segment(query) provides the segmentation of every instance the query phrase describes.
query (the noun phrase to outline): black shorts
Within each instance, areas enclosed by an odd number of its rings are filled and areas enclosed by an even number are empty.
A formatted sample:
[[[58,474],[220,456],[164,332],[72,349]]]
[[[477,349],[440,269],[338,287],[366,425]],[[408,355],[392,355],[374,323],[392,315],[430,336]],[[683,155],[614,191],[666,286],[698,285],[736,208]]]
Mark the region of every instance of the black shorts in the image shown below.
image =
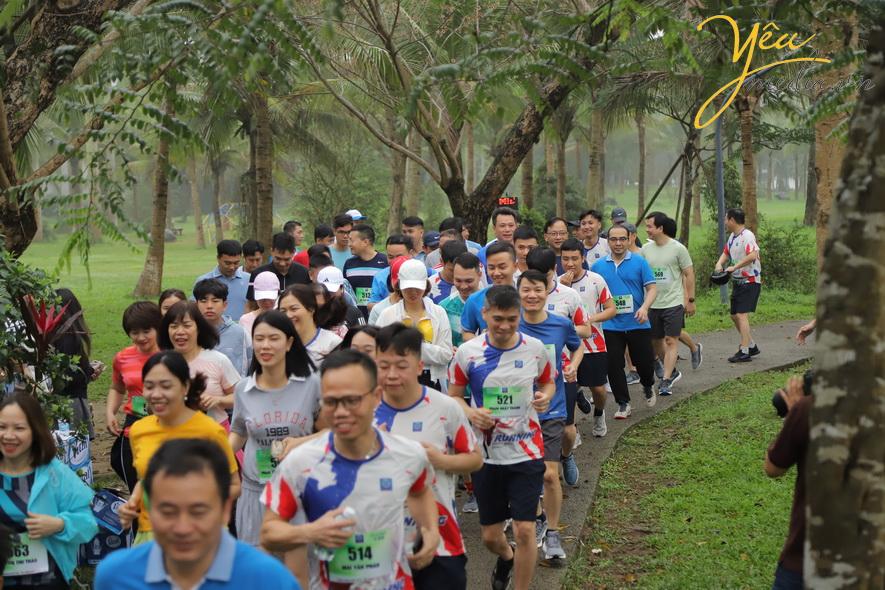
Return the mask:
[[[567,382],[564,384],[565,388],[566,405],[567,413],[565,424],[567,426],[575,424],[575,409],[577,401],[579,387],[577,382]]]
[[[540,421],[544,447],[544,457],[546,462],[553,462],[558,461],[561,455],[564,430],[566,423],[566,418],[554,418]]]
[[[486,526],[502,523],[509,518],[518,521],[531,522],[535,520],[539,500],[543,486],[543,480],[546,467],[543,459],[532,459],[522,462],[506,465],[500,465],[485,463],[480,470],[472,474],[475,496],[478,504],[480,526]]]
[[[677,306],[660,309],[650,309],[648,316],[651,326],[651,339],[663,339],[666,335],[675,338],[679,336],[685,324],[684,308],[681,304]]]
[[[730,313],[733,315],[755,312],[757,303],[761,292],[761,283],[751,283],[747,281],[742,282],[732,281],[732,291],[730,301]]]
[[[416,590],[467,590],[467,575],[466,570],[467,556],[463,554],[455,556],[436,556],[427,567],[420,570],[412,570],[413,583]]]
[[[577,381],[581,386],[592,387],[605,385],[607,381],[607,352],[590,353],[585,351],[583,359],[578,368],[577,375]]]

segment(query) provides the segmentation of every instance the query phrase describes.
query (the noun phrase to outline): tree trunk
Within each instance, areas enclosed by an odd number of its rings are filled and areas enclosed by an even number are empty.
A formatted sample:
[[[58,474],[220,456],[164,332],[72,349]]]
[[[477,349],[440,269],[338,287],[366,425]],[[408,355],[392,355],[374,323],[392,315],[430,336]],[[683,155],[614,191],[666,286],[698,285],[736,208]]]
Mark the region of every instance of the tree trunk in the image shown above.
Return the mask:
[[[161,292],[162,284],[165,248],[165,239],[166,219],[168,200],[168,181],[166,170],[169,164],[169,143],[167,138],[164,134],[159,141],[154,178],[151,230],[151,243],[148,250],[145,264],[133,294],[134,297],[154,298]],[[171,100],[166,101],[166,112],[170,117],[174,114]]]
[[[199,249],[206,249],[206,243],[203,225],[200,202],[200,196],[195,158],[192,154],[189,158],[188,173],[190,185],[192,211],[194,218],[196,237],[196,247]]]
[[[274,160],[273,141],[268,104],[266,96],[254,92],[253,97],[253,105],[255,117],[256,155],[255,177],[256,183],[257,210],[256,221],[257,225],[255,237],[266,245],[271,244],[273,233],[273,174]]]
[[[601,212],[605,205],[601,202],[600,193],[601,156],[603,148],[602,142],[603,142],[601,114],[598,110],[593,110],[591,117],[591,130],[589,152],[589,159],[587,181],[587,207],[591,209],[595,209]]]
[[[557,166],[556,213],[557,217],[566,218],[566,139],[558,139],[556,146]]]
[[[546,177],[549,183],[555,176],[555,148],[552,142],[545,138],[544,145],[544,151],[546,166]]]
[[[167,195],[167,200],[166,217],[165,224],[166,228],[172,229],[174,227],[173,212],[173,203],[169,195]],[[168,174],[167,176],[167,183],[168,181]],[[168,187],[167,190],[168,193]]]
[[[387,235],[389,236],[401,233],[402,211],[402,207],[406,181],[407,157],[399,152],[392,152],[388,161],[392,176],[391,201],[388,217],[387,230]]]
[[[798,149],[794,154],[794,197],[793,195],[794,200],[798,200],[800,191],[800,161]]]
[[[213,215],[215,231],[215,241],[217,243],[224,239],[223,224],[221,214],[221,194],[223,189],[224,175],[224,169],[220,167],[213,169],[214,178],[214,182],[212,198]]]
[[[771,151],[769,151],[768,158],[767,186],[767,200],[773,200],[773,190],[774,186],[773,171],[774,159]]]
[[[471,122],[465,122],[464,125],[466,149],[466,189],[468,193],[473,191],[475,187],[475,146],[474,127]]]
[[[606,135],[603,131],[601,138],[599,160],[599,211],[605,211],[606,205],[606,170],[605,149]]]
[[[637,209],[640,214],[645,210],[646,186],[645,182],[647,150],[646,141],[646,127],[643,115],[641,113],[636,115],[635,119],[637,126],[639,149],[638,184],[638,202]]]
[[[38,243],[44,241],[44,228],[43,221],[42,208],[37,204],[35,207],[35,222],[36,226],[33,241]]]
[[[745,224],[753,233],[758,235],[758,222],[756,176],[752,140],[753,118],[758,98],[751,94],[738,94],[734,103],[740,115],[741,152],[743,164],[742,207],[745,217]]]
[[[575,174],[580,184],[581,176],[582,176],[583,162],[582,145],[581,143],[580,134],[574,134],[574,154],[575,170]]]
[[[417,216],[419,212],[420,202],[421,168],[417,163],[410,161],[407,166],[408,172],[408,179],[406,197],[405,216]],[[413,129],[410,133],[409,138],[409,146],[412,152],[421,157],[424,140],[417,131]]]
[[[679,241],[688,248],[690,237],[691,215],[694,202],[699,200],[699,196],[697,188],[699,176],[698,157],[698,152],[700,145],[700,138],[699,133],[692,133],[694,136],[688,145],[691,145],[691,151],[686,158],[687,165],[686,166],[687,174],[686,178],[685,197],[679,223]]]
[[[818,338],[816,347],[814,391],[807,465],[807,530],[804,581],[807,588],[861,589],[885,587],[885,279],[885,235],[873,222],[866,224],[859,220],[880,220],[885,210],[885,141],[880,133],[871,131],[885,129],[885,96],[880,90],[885,82],[885,19],[880,18],[866,40],[868,56],[863,78],[873,80],[875,88],[858,93],[859,100],[853,112],[843,164],[818,283]]]
[[[522,203],[527,208],[531,210],[534,206],[533,179],[533,149],[529,149],[524,158],[521,165],[521,187]]]
[[[692,210],[692,219],[691,224],[694,226],[702,226],[702,213],[700,193],[699,187],[696,184],[694,188],[694,195]],[[700,148],[700,136],[696,140],[696,158],[695,165],[697,173],[696,174],[696,178],[698,178],[700,173],[703,169],[703,164],[702,164],[699,152]]]
[[[818,185],[816,173],[816,142],[811,142],[809,146],[806,187],[806,199],[803,223],[806,226],[814,226],[817,218],[817,189]]]

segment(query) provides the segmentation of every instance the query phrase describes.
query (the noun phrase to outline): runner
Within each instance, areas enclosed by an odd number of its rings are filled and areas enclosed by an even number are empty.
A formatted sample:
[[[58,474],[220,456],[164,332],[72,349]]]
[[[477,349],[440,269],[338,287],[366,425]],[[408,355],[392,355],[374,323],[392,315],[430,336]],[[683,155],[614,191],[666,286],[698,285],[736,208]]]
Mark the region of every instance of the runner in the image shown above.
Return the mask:
[[[726,228],[731,235],[722,254],[716,264],[715,271],[725,270],[732,273],[732,290],[730,302],[731,318],[741,338],[740,347],[736,354],[727,360],[732,363],[749,362],[761,352],[752,337],[748,313],[755,312],[761,289],[761,269],[759,248],[754,234],[744,226],[744,212],[740,209],[729,209],[726,214],[725,221]]]
[[[150,459],[161,445],[168,440],[179,438],[202,438],[216,442],[228,458],[229,472],[235,475],[238,470],[237,462],[230,447],[226,431],[213,419],[200,411],[200,403],[206,383],[201,373],[193,375],[185,357],[178,352],[166,350],[153,355],[144,366],[142,374],[144,385],[144,394],[151,414],[136,423],[131,430],[131,440],[135,466],[140,480],[145,477]],[[134,519],[138,517],[138,532],[135,543],[139,544],[153,539],[151,523],[147,511],[142,511],[145,498],[139,481],[129,499],[118,511],[123,530],[128,529]],[[233,476],[230,482],[230,497],[237,498],[240,493],[239,477]]]
[[[308,437],[327,425],[318,417],[321,396],[319,376],[315,372],[308,352],[299,339],[291,322],[281,311],[268,311],[256,320],[253,333],[255,350],[248,377],[240,382],[236,388],[234,409],[229,440],[234,453],[245,449],[242,467],[242,496],[236,504],[237,535],[239,540],[254,547],[260,546],[260,531],[264,511],[259,499],[264,486],[270,479],[281,457],[281,449],[277,448],[284,439]],[[287,564],[297,564],[299,559],[306,563],[306,552],[295,550],[286,556]],[[306,587],[308,582],[306,578],[299,581]]]
[[[263,255],[265,251],[265,247],[262,242],[254,239],[250,239],[242,244],[243,264],[240,268],[248,277],[257,268],[263,264]]]
[[[449,369],[449,395],[461,403],[482,445],[484,464],[473,476],[484,545],[499,558],[493,571],[492,590],[505,590],[514,576],[514,590],[528,590],[536,564],[537,548],[535,529],[537,508],[544,479],[543,439],[537,412],[546,412],[555,393],[554,371],[543,343],[518,331],[520,312],[519,293],[510,285],[496,285],[486,291],[482,314],[489,332],[460,346]],[[516,548],[508,543],[504,532],[505,522],[512,518]],[[468,384],[472,393],[470,407],[463,399]]]
[[[274,474],[260,498],[267,507],[261,533],[262,545],[272,551],[287,551],[306,544],[314,560],[310,577],[312,588],[345,588],[414,589],[411,569],[422,569],[430,564],[440,541],[436,504],[431,485],[436,476],[421,444],[372,428],[374,413],[381,399],[375,362],[365,354],[349,349],[331,353],[321,369],[322,402],[321,415],[331,426],[331,432],[301,445],[287,455]],[[409,556],[410,541],[404,537],[406,503],[421,532],[421,546]]]
[[[476,447],[474,433],[460,405],[455,401],[436,390],[421,385],[418,380],[425,364],[421,360],[423,337],[418,330],[396,323],[385,327],[378,333],[376,359],[380,384],[382,388],[382,402],[375,411],[375,423],[377,427],[420,443],[425,449],[436,474],[433,488],[438,508],[441,538],[432,563],[426,568],[413,572],[415,587],[419,590],[467,589],[467,582],[465,549],[458,520],[455,499],[455,480],[457,475],[468,475],[482,466],[482,459]],[[411,538],[416,533],[413,519],[409,516],[406,520],[406,538]]]
[[[132,549],[116,551],[101,561],[95,573],[95,590],[141,590],[145,588],[170,589],[189,588],[222,589],[247,587],[251,590],[300,590],[299,584],[279,561],[236,540],[223,529],[230,518],[232,498],[229,491],[231,477],[227,470],[227,457],[218,445],[203,440],[185,439],[164,443],[153,456],[144,478],[144,489],[150,500],[150,519],[154,527],[156,542],[149,542]]]
[[[110,452],[110,463],[112,468],[123,481],[131,493],[137,481],[137,474],[132,464],[133,460],[129,437],[130,428],[138,420],[147,415],[146,404],[143,396],[142,369],[147,360],[159,350],[158,335],[162,329],[162,315],[158,306],[149,301],[139,301],[132,304],[124,311],[122,320],[123,328],[134,345],[124,349],[115,356],[112,365],[112,382],[108,393],[106,409],[106,423],[108,432],[116,437]],[[123,408],[126,417],[121,427],[117,419],[116,414],[125,399]]]
[[[195,286],[200,282],[207,279],[216,279],[228,286],[229,298],[228,314],[233,321],[237,321],[246,311],[247,293],[250,281],[250,274],[241,269],[240,262],[243,250],[239,242],[230,238],[219,242],[216,247],[217,253],[217,264],[216,268],[196,279]],[[192,296],[190,300],[196,300],[196,296]]]
[[[374,228],[366,224],[360,224],[353,227],[349,238],[350,250],[353,255],[344,265],[343,271],[345,279],[349,281],[357,297],[357,304],[365,319],[368,319],[369,311],[367,306],[371,297],[373,279],[378,272],[389,266],[388,257],[374,250],[375,234]]]
[[[522,220],[520,214],[516,211],[508,207],[498,207],[492,212],[491,219],[492,227],[495,237],[479,250],[478,256],[486,271],[486,281],[492,284],[491,273],[487,263],[487,251],[489,247],[498,242],[505,242],[512,243],[514,233],[517,227],[521,224]]]
[[[632,411],[624,368],[625,364],[624,353],[627,348],[639,374],[647,406],[652,407],[657,403],[653,387],[655,383],[653,364],[654,356],[652,347],[648,311],[658,293],[649,263],[639,256],[633,256],[627,249],[628,231],[620,225],[610,228],[608,240],[612,252],[592,266],[591,271],[603,277],[615,302],[616,316],[603,324],[607,353],[607,366],[608,380],[619,407],[615,419],[627,419]]]
[[[250,311],[256,309],[254,294],[254,281],[261,272],[272,272],[276,275],[282,290],[293,284],[309,284],[311,281],[308,268],[293,261],[295,250],[295,241],[291,234],[283,233],[277,233],[272,237],[271,248],[272,261],[257,268],[253,271],[249,279],[249,285],[246,297],[250,304]]]
[[[387,278],[390,272],[390,265],[395,259],[403,257],[408,258],[413,258],[413,243],[411,238],[403,234],[395,234],[387,238],[386,245],[386,251],[388,266],[382,269],[373,277],[371,293],[367,307],[370,313],[378,303],[383,301],[389,294],[389,289],[387,289]]]
[[[582,212],[579,218],[580,224],[580,231],[583,236],[584,252],[586,264],[590,267],[599,260],[604,258],[610,252],[609,245],[606,240],[600,237],[599,233],[602,227],[602,214],[595,210],[589,209]]]
[[[424,222],[419,216],[408,216],[402,220],[401,226],[402,234],[410,238],[412,245],[412,250],[405,255],[415,258],[425,264],[425,254],[422,249],[423,239],[425,232]]]
[[[343,272],[345,263],[350,259],[351,255],[349,245],[349,235],[355,221],[348,215],[343,214],[335,217],[332,224],[333,230],[335,234],[335,241],[330,247],[330,255],[335,266]]]
[[[479,259],[476,255],[467,252],[460,255],[455,259],[453,267],[453,287],[448,298],[444,299],[439,305],[447,311],[451,325],[453,346],[458,347],[463,343],[461,317],[466,302],[469,297],[480,289],[482,276]]]
[[[31,394],[11,394],[0,399],[0,437],[3,443],[0,453],[0,478],[2,482],[0,520],[0,526],[15,533],[16,539],[1,578],[8,588],[30,587],[40,589],[68,589],[77,563],[77,555],[81,544],[89,542],[99,531],[90,507],[93,492],[72,469],[56,457],[56,443],[39,402]]]
[[[254,323],[257,317],[262,313],[273,309],[276,305],[280,289],[279,281],[274,273],[268,272],[263,272],[256,276],[253,286],[253,291],[258,309],[241,317],[239,324],[250,334]]]
[[[525,225],[518,226],[513,234],[513,243],[517,256],[517,269],[514,275],[514,279],[518,278],[520,274],[528,269],[526,262],[526,258],[531,250],[538,247],[538,238],[537,233],[531,226]]]
[[[206,321],[215,328],[219,336],[219,343],[216,349],[227,357],[240,375],[245,375],[251,362],[252,352],[251,337],[244,327],[234,322],[225,312],[228,308],[228,289],[226,285],[217,279],[205,279],[197,283],[194,288],[194,295],[199,309]]]
[[[440,270],[431,277],[431,291],[429,295],[432,301],[437,304],[450,296],[454,282],[454,266],[456,258],[467,251],[467,246],[463,241],[457,240],[453,240],[448,242],[440,247],[442,266]]]
[[[181,289],[171,288],[163,291],[159,296],[158,301],[158,305],[163,316],[167,313],[168,309],[173,305],[181,301],[187,301],[188,299],[186,295]]]
[[[565,381],[573,381],[578,367],[584,356],[584,348],[571,320],[546,311],[548,298],[547,277],[536,269],[529,269],[519,277],[518,286],[522,307],[522,317],[519,327],[521,333],[533,336],[541,341],[547,350],[549,361],[556,370],[555,394],[547,411],[538,415],[543,436],[545,466],[544,483],[543,510],[539,509],[536,525],[536,543],[544,550],[545,559],[560,561],[566,558],[558,528],[562,502],[562,489],[559,479],[559,464],[563,464],[563,476],[568,485],[577,485],[578,472],[573,456],[562,456],[562,444],[567,415],[566,404]],[[568,366],[563,366],[563,355],[566,348],[570,351]]]
[[[602,323],[613,318],[616,313],[614,301],[611,297],[604,279],[598,274],[583,268],[586,263],[583,253],[583,245],[578,239],[569,239],[562,245],[562,263],[572,287],[581,297],[591,330],[590,336],[584,339],[585,354],[577,372],[578,386],[590,388],[593,404],[593,425],[592,434],[598,438],[607,435],[607,427],[605,415],[607,372],[607,361],[605,341],[602,329]],[[569,403],[567,407],[568,413],[563,443],[563,456],[571,455],[576,439],[575,416],[574,403]],[[574,401],[585,414],[591,412],[591,406],[580,389]]]
[[[692,367],[693,371],[699,369],[703,360],[703,347],[701,343],[695,343],[691,335],[683,329],[680,334],[679,341],[689,348]],[[677,227],[675,220],[668,217],[664,220],[663,230],[665,235],[675,240]]]
[[[645,229],[652,241],[645,244],[642,249],[644,257],[650,264],[658,289],[658,294],[650,309],[649,316],[651,327],[652,342],[658,358],[663,360],[664,369],[663,378],[659,386],[658,394],[663,396],[672,395],[672,386],[683,377],[676,367],[679,338],[684,326],[686,316],[691,317],[696,312],[695,299],[695,280],[692,260],[688,251],[684,245],[666,235],[663,229],[667,216],[660,212],[654,212],[646,218]]]
[[[278,309],[287,315],[295,328],[296,332],[308,351],[315,366],[320,368],[326,356],[341,343],[342,338],[330,331],[326,322],[329,318],[332,306],[341,303],[337,301],[330,301],[321,307],[317,305],[317,301],[312,288],[306,285],[293,285],[284,291],[279,300]]]
[[[450,324],[446,312],[427,297],[430,287],[426,274],[426,267],[419,260],[413,259],[404,262],[400,267],[396,287],[402,297],[401,301],[387,308],[378,319],[378,326],[383,327],[396,322],[401,322],[408,326],[416,327],[422,334],[424,342],[420,353],[425,366],[420,379],[422,384],[444,391],[446,387],[445,379],[447,366],[453,355]]]
[[[496,242],[487,249],[486,271],[493,286],[505,285],[510,286],[514,285],[513,277],[516,270],[516,255],[514,247],[508,242]],[[490,286],[471,295],[466,301],[461,318],[463,341],[469,341],[486,329],[486,324],[482,310],[485,304],[486,293]]]
[[[544,228],[544,238],[548,246],[553,249],[556,256],[556,265],[557,274],[561,275],[565,273],[562,267],[561,260],[561,248],[563,243],[569,238],[568,229],[568,222],[560,217],[552,217],[546,221]]]

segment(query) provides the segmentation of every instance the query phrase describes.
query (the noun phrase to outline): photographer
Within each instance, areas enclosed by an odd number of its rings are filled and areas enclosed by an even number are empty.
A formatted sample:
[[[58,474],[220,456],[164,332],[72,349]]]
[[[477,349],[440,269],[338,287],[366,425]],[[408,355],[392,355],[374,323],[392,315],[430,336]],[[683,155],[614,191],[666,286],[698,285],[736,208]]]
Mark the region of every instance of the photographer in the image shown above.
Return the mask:
[[[764,470],[769,477],[779,477],[785,474],[793,464],[797,465],[797,474],[787,539],[779,559],[772,590],[803,590],[803,550],[805,531],[805,464],[809,441],[811,399],[809,395],[811,376],[809,371],[805,377],[795,376],[789,378],[786,388],[779,391],[787,407],[787,413],[781,431],[769,447],[766,454]]]

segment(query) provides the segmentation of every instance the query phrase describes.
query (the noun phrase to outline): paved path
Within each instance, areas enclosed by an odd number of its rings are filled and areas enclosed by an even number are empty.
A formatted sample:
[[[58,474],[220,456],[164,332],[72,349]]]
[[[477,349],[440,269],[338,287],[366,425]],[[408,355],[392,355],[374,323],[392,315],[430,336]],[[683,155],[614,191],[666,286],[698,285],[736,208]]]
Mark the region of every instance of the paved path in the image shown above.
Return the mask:
[[[619,437],[631,426],[695,393],[713,388],[725,380],[746,374],[795,364],[810,356],[813,348],[809,346],[797,346],[794,338],[797,331],[807,321],[799,320],[764,325],[753,328],[753,336],[762,352],[750,363],[732,365],[725,360],[737,350],[738,338],[734,330],[698,335],[695,339],[704,346],[703,366],[697,371],[692,371],[688,361],[680,361],[678,365],[683,372],[683,377],[677,384],[671,397],[658,398],[655,408],[646,408],[639,385],[629,386],[635,409],[628,420],[613,420],[616,408],[613,397],[609,395],[606,409],[608,432],[605,438],[594,438],[591,434],[591,419],[582,420],[582,414],[578,413],[578,426],[584,444],[574,452],[581,475],[579,489],[564,488],[564,493],[570,497],[563,502],[561,522],[571,525],[565,535],[579,535],[593,498],[601,465],[610,455]],[[495,558],[483,547],[477,514],[461,514],[460,518],[469,559],[468,568],[468,589],[475,590],[490,588],[490,577]],[[539,566],[535,570],[532,589],[549,590],[558,587],[562,569]],[[575,553],[577,540],[566,540],[563,546],[569,558]],[[680,345],[680,354],[687,357],[687,349]],[[463,494],[459,500],[459,508],[464,499]]]

